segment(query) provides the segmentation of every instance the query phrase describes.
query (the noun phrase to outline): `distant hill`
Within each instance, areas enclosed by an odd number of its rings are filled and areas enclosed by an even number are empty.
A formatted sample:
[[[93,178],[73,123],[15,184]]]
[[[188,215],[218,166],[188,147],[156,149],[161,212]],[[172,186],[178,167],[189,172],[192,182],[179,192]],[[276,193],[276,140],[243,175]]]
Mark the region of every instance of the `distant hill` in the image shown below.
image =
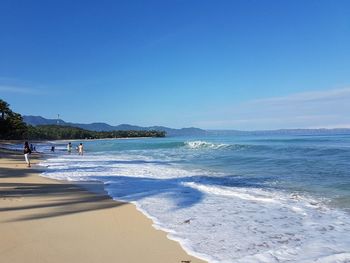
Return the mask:
[[[23,117],[23,121],[27,123],[28,124],[35,126],[42,125],[52,125],[57,124],[57,120],[51,119],[47,119],[40,116],[21,116]],[[59,121],[64,123],[64,121],[60,120]]]
[[[208,133],[201,129],[192,127],[188,128],[176,129],[171,128],[162,126],[158,126],[144,127],[126,124],[122,124],[115,126],[110,125],[105,123],[96,123],[86,124],[65,122],[64,120],[60,119],[47,119],[41,116],[28,116],[24,115],[23,119],[26,123],[34,126],[43,125],[49,125],[58,124],[64,126],[69,126],[81,128],[86,130],[95,131],[110,131],[119,130],[124,131],[128,130],[143,131],[156,130],[161,131],[165,131],[167,134],[167,136],[181,136],[200,135],[204,135]]]
[[[251,131],[229,130],[205,130],[197,128],[192,127],[188,128],[176,129],[171,128],[162,126],[158,126],[144,127],[127,124],[121,124],[116,126],[112,126],[108,124],[104,123],[94,123],[88,124],[72,123],[66,122],[61,119],[58,120],[59,125],[76,127],[92,131],[110,131],[119,130],[124,131],[128,130],[143,131],[141,130],[147,131],[152,130],[165,131],[167,134],[167,136],[188,136],[211,135],[282,135],[320,135],[343,134],[350,134],[350,128],[323,129],[289,129],[269,130]],[[57,119],[47,119],[40,116],[23,116],[24,121],[28,124],[35,126],[40,125],[50,125],[57,124]]]

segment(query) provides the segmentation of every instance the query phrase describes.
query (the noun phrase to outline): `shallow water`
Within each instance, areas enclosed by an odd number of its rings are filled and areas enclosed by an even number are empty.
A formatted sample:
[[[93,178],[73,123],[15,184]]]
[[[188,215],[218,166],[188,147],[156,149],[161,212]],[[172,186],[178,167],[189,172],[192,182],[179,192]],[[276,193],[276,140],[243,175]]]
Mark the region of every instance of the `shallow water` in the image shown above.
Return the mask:
[[[167,230],[171,238],[179,241],[190,253],[215,262],[350,262],[350,136],[239,136],[235,137],[223,136],[146,139],[84,141],[86,153],[83,157],[76,154],[68,155],[65,151],[65,143],[56,144],[56,152],[41,164],[47,167],[44,176],[52,178],[77,181],[82,180],[96,180],[104,182],[106,190],[115,199],[134,202],[140,210],[153,219],[156,227]],[[48,151],[49,145],[44,144],[36,146],[39,150]]]

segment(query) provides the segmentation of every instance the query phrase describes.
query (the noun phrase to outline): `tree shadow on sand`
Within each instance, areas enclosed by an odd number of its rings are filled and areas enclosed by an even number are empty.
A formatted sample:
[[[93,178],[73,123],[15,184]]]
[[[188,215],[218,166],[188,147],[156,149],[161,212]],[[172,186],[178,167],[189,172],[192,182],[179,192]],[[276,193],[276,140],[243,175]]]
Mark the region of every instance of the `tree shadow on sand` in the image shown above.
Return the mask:
[[[16,221],[40,219],[61,216],[78,213],[111,208],[123,205],[124,203],[111,200],[102,190],[101,184],[88,182],[83,183],[78,185],[74,184],[57,182],[53,180],[47,183],[38,183],[16,182],[15,179],[26,177],[33,173],[33,169],[13,169],[0,167],[0,222],[5,220],[1,213],[11,211],[11,221]],[[85,189],[99,189],[94,193]],[[41,197],[35,200],[33,199]]]

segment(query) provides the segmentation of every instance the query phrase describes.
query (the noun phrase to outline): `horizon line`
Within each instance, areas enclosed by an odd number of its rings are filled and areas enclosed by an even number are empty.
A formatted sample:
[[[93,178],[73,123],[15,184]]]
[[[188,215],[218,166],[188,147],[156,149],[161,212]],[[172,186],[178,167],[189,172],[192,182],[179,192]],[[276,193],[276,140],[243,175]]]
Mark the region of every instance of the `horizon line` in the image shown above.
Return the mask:
[[[49,119],[39,115],[24,115],[22,116],[31,117],[40,117],[49,120],[57,120],[62,121],[66,123],[89,125],[98,123],[101,124],[105,124],[114,127],[122,125],[136,126],[142,128],[148,128],[156,126],[159,126],[172,129],[188,129],[192,128],[196,129],[200,129],[204,131],[226,131],[247,132],[263,132],[276,131],[307,130],[350,130],[350,127],[317,127],[311,128],[313,127],[307,128],[283,128],[269,129],[247,130],[243,130],[231,128],[230,129],[224,128],[211,128],[209,129],[192,126],[190,127],[174,128],[162,125],[158,125],[142,126],[134,124],[123,123],[115,125],[112,125],[108,123],[104,122],[100,122],[82,123],[67,122],[62,119]]]

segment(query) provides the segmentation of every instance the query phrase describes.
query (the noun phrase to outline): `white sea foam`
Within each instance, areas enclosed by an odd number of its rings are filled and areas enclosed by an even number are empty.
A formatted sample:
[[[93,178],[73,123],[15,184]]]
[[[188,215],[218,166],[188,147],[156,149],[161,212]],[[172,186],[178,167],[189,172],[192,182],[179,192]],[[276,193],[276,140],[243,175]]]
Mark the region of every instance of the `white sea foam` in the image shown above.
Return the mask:
[[[209,143],[211,142],[201,141],[187,141],[189,142],[185,142],[185,146],[192,149],[201,149],[205,148],[212,149],[218,149],[223,148],[228,146],[230,145],[225,144]]]
[[[226,196],[230,196],[246,200],[255,201],[265,202],[276,203],[277,201],[273,198],[271,196],[267,196],[266,193],[258,189],[256,189],[254,195],[250,194],[251,190],[249,189],[241,188],[243,189],[235,189],[235,191],[231,190],[234,188],[230,187],[220,187],[208,186],[197,184],[193,182],[189,182],[191,183],[187,183],[183,184],[186,185],[198,190],[212,194]]]
[[[47,167],[46,171],[44,172],[44,176],[55,177],[55,179],[72,180],[86,180],[91,177],[114,176],[125,176],[134,177],[162,179],[177,178],[189,176],[197,176],[209,173],[208,172],[197,169],[186,170],[173,163],[165,161],[152,159],[146,156],[140,156],[134,155],[130,156],[126,155],[93,155],[87,156],[65,155],[58,157],[48,159],[39,165]]]
[[[222,185],[206,179],[211,176],[220,176],[209,171],[184,167],[169,158],[165,161],[146,154],[99,154],[82,156],[68,155],[48,159],[41,164],[47,168],[44,175],[56,179],[77,180],[98,180],[104,182],[108,192],[113,198],[133,202],[142,211],[153,220],[156,227],[167,231],[171,239],[178,240],[186,250],[190,253],[213,262],[321,262],[350,262],[350,219],[348,214],[339,210],[326,207],[320,202],[309,197],[276,190],[269,190],[250,187],[234,187]],[[202,143],[191,143],[193,147],[203,147]]]

